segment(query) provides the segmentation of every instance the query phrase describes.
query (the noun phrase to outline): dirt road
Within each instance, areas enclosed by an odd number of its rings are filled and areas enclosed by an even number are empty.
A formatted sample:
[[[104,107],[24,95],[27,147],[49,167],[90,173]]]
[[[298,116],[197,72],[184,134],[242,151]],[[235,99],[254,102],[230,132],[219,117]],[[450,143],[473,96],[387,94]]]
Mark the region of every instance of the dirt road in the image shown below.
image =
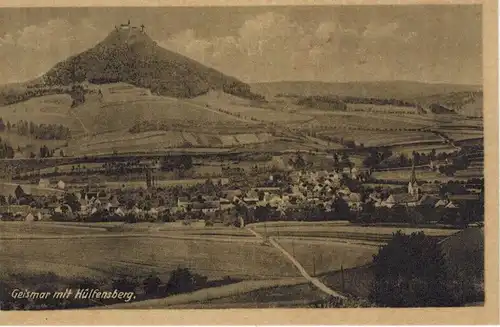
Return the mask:
[[[272,237],[269,237],[268,240],[271,245],[276,248],[286,256],[296,267],[303,276],[307,280],[314,285],[319,289],[330,296],[333,296],[339,298],[345,299],[345,297],[339,293],[331,289],[320,281],[320,280],[309,275],[302,265]],[[248,228],[248,230],[258,238],[264,240],[264,237],[252,229]]]

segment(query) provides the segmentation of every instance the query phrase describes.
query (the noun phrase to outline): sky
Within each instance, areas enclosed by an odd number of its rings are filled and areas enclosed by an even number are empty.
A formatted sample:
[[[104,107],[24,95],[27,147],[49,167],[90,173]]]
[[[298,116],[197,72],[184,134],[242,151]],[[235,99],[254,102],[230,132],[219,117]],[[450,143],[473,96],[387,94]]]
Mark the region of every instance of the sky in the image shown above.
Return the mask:
[[[301,80],[334,82],[392,80],[403,80],[435,83],[482,84],[482,22],[480,5],[432,5],[364,6],[197,7],[126,8],[0,8],[0,84],[25,81],[40,76],[61,60],[94,46],[111,32],[114,27],[130,19],[133,25],[145,25],[146,32],[161,46],[180,53],[246,82],[291,81]]]

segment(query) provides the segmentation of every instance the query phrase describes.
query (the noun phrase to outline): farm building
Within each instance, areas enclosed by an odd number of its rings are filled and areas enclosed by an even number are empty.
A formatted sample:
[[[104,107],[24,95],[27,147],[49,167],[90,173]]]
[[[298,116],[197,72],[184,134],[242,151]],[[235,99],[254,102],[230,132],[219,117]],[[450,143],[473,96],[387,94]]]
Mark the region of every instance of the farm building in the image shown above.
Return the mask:
[[[439,194],[440,190],[440,186],[437,184],[429,183],[425,183],[427,184],[420,185],[420,190],[421,194]]]
[[[25,218],[26,223],[27,222],[31,222],[36,220],[34,215],[31,212],[27,214]]]
[[[389,196],[386,200],[382,202],[382,206],[386,207],[391,208],[397,205],[408,206],[416,206],[418,202],[418,199],[414,196],[410,194],[401,193],[399,194],[393,194]]]
[[[46,179],[40,179],[38,185],[40,187],[45,188],[49,188],[50,186],[50,180]]]
[[[219,201],[221,210],[227,210],[233,208],[234,206],[230,200],[225,198],[220,198]]]
[[[194,212],[198,212],[200,211],[204,213],[209,213],[218,211],[220,208],[220,203],[217,201],[212,201],[208,202],[203,202],[205,203],[198,202],[194,202],[192,205],[192,211]]]
[[[418,203],[421,206],[426,206],[435,207],[435,205],[441,200],[437,197],[432,195],[426,194],[424,194],[420,199]]]
[[[177,207],[180,208],[184,209],[191,205],[191,201],[186,197],[179,197],[177,201]]]
[[[57,188],[63,190],[65,189],[66,185],[61,179],[57,184]]]

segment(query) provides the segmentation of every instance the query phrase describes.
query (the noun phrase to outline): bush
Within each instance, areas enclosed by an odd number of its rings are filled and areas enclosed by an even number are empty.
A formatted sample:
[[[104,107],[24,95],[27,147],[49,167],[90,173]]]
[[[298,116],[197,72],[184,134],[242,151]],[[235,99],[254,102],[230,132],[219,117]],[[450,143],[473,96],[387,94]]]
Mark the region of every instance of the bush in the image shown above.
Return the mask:
[[[406,235],[398,231],[388,243],[379,250],[378,254],[374,256],[374,280],[370,294],[370,300],[380,306],[397,307],[430,307],[450,306],[454,302],[447,286],[448,280],[444,257],[436,240],[428,237],[422,232]]]
[[[135,291],[139,284],[137,280],[135,278],[126,276],[122,276],[112,280],[112,289],[116,289],[117,291],[124,292],[135,292]]]
[[[207,277],[196,274],[191,273],[188,268],[178,268],[173,271],[169,280],[167,284],[166,291],[169,294],[177,294],[182,293],[191,292],[195,290],[206,286],[207,282]]]
[[[313,303],[310,307],[315,308],[364,308],[373,307],[375,305],[366,300],[359,299],[353,298],[349,298],[343,299],[332,296],[324,300]]]
[[[151,274],[143,281],[143,285],[144,293],[148,296],[155,296],[159,295],[159,288],[161,284],[161,280],[158,276]]]

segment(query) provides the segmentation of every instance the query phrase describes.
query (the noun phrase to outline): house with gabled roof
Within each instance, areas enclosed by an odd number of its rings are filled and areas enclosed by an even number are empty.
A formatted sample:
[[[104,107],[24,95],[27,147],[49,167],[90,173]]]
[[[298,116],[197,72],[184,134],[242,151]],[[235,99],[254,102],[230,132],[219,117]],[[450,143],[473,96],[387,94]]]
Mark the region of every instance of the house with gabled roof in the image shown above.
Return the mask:
[[[428,194],[424,194],[420,199],[418,202],[419,207],[420,206],[433,207],[441,200],[436,196]]]
[[[405,206],[416,206],[418,203],[418,198],[410,194],[400,193],[396,194],[391,194],[384,202],[383,200],[381,205],[386,207],[391,208],[398,205]]]

